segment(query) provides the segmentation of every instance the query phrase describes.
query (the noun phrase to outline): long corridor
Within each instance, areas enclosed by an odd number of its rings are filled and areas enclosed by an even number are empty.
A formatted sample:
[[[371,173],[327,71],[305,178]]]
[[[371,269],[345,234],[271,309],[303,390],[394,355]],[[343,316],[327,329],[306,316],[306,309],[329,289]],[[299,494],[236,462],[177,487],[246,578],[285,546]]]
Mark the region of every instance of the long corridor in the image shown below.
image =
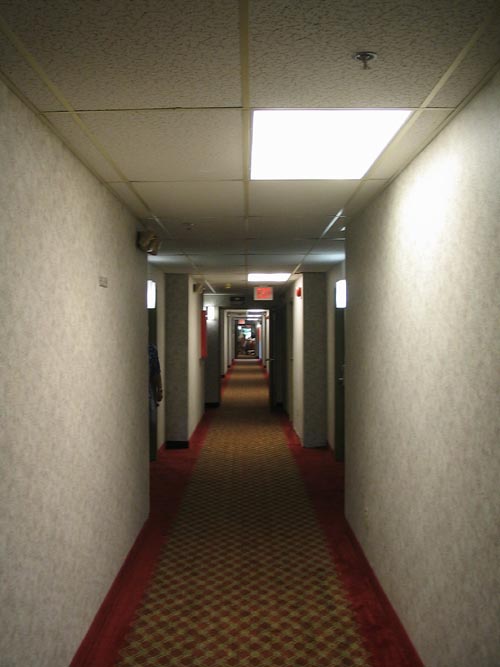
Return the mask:
[[[158,462],[154,463],[152,520],[158,530],[151,530],[143,545],[144,552],[155,554],[144,577],[144,557],[139,553],[129,565],[128,578],[137,585],[135,566],[143,583],[136,608],[123,613],[128,601],[126,587],[111,606],[123,615],[120,628],[111,616],[99,630],[102,636],[93,639],[94,650],[74,661],[75,665],[202,667],[338,667],[413,667],[421,664],[370,576],[369,569],[352,539],[342,515],[342,470],[328,450],[303,450],[285,419],[269,410],[265,374],[257,361],[236,362],[229,375],[221,407],[211,413],[202,441],[187,451],[162,451]],[[114,622],[115,655],[97,650]]]

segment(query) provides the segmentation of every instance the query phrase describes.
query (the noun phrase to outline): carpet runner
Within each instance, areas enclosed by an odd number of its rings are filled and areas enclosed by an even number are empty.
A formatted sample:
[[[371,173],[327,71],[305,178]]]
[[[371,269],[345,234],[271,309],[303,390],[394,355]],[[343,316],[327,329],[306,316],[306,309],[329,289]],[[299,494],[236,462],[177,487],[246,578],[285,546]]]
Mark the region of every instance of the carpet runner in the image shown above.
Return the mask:
[[[310,492],[317,476],[313,466],[304,477],[302,457],[311,454],[322,470],[335,465],[329,451],[314,453],[299,450],[283,420],[269,411],[265,376],[257,362],[239,362],[234,367],[220,407],[212,417],[206,438],[177,512],[115,662],[115,667],[149,666],[190,667],[415,667],[422,665],[398,627],[381,628],[382,607],[373,590],[371,607],[365,590],[366,576],[358,599],[348,591],[349,576],[345,552],[336,565],[334,549],[338,536],[330,532],[324,506]],[[334,473],[326,496],[337,499],[337,517],[331,523],[339,527],[339,486]],[[182,454],[169,451],[171,458]]]

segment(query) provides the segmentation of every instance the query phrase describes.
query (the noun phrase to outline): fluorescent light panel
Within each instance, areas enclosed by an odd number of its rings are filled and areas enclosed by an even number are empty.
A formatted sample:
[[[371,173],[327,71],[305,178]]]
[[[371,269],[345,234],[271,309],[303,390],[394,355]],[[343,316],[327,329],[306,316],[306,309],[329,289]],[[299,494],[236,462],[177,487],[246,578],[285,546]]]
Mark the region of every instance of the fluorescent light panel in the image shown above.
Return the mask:
[[[253,112],[252,154],[251,161],[251,180],[361,179],[411,114],[411,110],[389,109],[377,109],[335,110],[321,109],[317,110],[257,110]]]
[[[286,282],[291,274],[289,273],[248,273],[248,282],[259,282],[263,283],[276,282]]]

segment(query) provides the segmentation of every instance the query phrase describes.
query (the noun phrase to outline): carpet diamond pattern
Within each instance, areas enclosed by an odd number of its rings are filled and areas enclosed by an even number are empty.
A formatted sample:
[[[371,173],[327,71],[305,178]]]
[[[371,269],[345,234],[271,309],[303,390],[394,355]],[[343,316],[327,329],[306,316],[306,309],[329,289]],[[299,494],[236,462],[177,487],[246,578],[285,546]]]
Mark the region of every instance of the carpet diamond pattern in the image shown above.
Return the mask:
[[[222,667],[369,667],[371,663],[354,618],[354,614],[336,571],[278,419],[268,409],[264,375],[257,363],[241,363],[236,365],[224,395],[223,403],[213,420],[173,527],[163,547],[156,567],[120,653],[116,666]]]

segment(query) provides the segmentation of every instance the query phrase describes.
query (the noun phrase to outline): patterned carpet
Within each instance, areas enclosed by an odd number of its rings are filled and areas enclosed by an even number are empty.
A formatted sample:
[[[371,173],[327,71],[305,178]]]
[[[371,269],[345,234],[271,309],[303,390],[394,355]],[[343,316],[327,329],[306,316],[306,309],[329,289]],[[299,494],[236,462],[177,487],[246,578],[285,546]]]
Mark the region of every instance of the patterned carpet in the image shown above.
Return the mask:
[[[356,616],[335,566],[302,479],[289,449],[279,418],[269,411],[265,376],[257,362],[239,362],[234,367],[220,407],[213,416],[206,440],[185,493],[179,510],[120,652],[116,667],[136,666],[201,667],[371,667],[373,663],[362,639]]]

